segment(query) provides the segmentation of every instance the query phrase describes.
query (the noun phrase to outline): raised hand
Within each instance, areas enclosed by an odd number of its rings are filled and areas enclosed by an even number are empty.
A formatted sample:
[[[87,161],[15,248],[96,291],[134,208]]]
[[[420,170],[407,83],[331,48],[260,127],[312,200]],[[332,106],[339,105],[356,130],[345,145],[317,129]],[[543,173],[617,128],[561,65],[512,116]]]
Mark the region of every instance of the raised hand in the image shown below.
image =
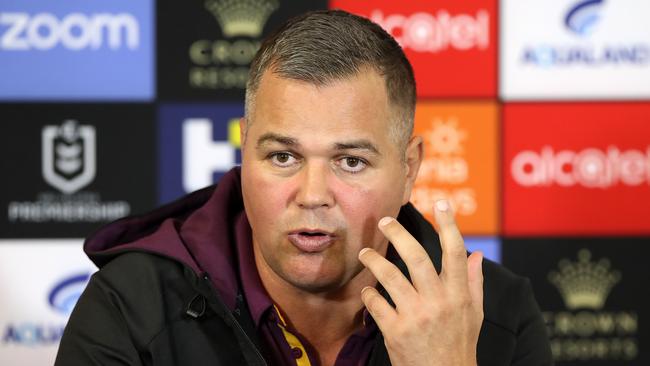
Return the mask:
[[[396,306],[391,306],[375,288],[367,287],[362,290],[362,300],[383,334],[392,365],[396,366],[407,365],[475,366],[477,342],[483,318],[483,291],[482,254],[478,251],[467,257],[463,239],[456,225],[447,201],[436,201],[435,215],[442,247],[442,271],[438,275],[430,258],[418,241],[394,218],[384,217],[379,222],[379,228],[392,244],[407,266],[412,283],[404,276],[398,268],[372,249],[365,248],[359,252],[359,260],[368,268],[387,291]]]

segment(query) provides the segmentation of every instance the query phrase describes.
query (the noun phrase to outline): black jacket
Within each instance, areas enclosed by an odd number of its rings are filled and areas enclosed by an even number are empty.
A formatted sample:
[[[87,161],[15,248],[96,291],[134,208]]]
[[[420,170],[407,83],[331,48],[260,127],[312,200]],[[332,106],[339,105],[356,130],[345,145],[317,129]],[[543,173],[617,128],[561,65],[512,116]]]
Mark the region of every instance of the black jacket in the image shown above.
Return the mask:
[[[92,278],[73,311],[62,338],[55,365],[212,365],[267,365],[261,354],[255,328],[241,291],[230,292],[217,290],[214,277],[223,275],[218,271],[205,271],[192,251],[191,237],[183,234],[184,227],[192,225],[206,208],[224,217],[209,218],[217,221],[216,227],[222,230],[232,224],[231,215],[242,210],[238,170],[223,178],[219,187],[205,189],[145,216],[121,220],[101,230],[86,242],[85,250],[100,269]],[[484,259],[484,319],[478,345],[478,362],[479,366],[502,365],[532,366],[553,364],[545,325],[528,281],[489,261]],[[431,257],[437,269],[441,269],[441,249],[436,232],[411,204],[402,207],[398,220],[420,241]],[[369,361],[369,365],[391,365],[382,338],[379,334]],[[172,250],[158,250],[157,245],[163,247],[176,239],[188,250],[179,255]],[[179,239],[158,235],[163,229],[179,231]],[[224,232],[225,242],[232,242],[233,234]],[[404,262],[398,261],[397,265],[406,273]],[[236,276],[229,273],[228,277],[237,282]],[[232,272],[226,265],[223,272]]]

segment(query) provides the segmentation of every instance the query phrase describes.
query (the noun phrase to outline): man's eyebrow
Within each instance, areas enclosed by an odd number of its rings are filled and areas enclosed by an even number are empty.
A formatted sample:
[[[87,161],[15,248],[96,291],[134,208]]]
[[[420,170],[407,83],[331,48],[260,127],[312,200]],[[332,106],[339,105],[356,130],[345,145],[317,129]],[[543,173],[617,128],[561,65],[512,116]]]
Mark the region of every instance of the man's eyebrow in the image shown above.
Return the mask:
[[[374,144],[367,140],[358,140],[354,141],[339,143],[335,143],[335,150],[366,150],[377,155],[381,155],[381,154]]]
[[[265,133],[258,139],[256,145],[258,149],[263,145],[269,143],[274,142],[289,146],[298,146],[300,145],[296,139],[286,136],[281,135],[276,133]]]
[[[300,147],[300,144],[297,139],[275,133],[270,132],[262,135],[257,142],[256,147],[259,148],[266,144],[275,142],[283,145],[295,147]],[[334,143],[334,150],[366,150],[377,155],[381,155],[381,154],[374,144],[367,140],[355,140],[353,141]]]

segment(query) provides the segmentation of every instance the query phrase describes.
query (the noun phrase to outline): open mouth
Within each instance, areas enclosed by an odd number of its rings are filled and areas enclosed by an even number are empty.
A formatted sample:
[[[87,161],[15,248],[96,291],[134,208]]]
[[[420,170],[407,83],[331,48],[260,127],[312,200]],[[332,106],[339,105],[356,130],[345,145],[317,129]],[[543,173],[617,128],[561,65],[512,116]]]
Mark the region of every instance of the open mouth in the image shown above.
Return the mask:
[[[320,232],[304,232],[304,231],[299,233],[300,235],[311,236],[323,236],[327,235],[327,234]]]
[[[320,252],[324,250],[332,244],[335,238],[334,235],[324,231],[310,230],[300,230],[288,234],[289,241],[298,249],[303,252],[312,253]]]

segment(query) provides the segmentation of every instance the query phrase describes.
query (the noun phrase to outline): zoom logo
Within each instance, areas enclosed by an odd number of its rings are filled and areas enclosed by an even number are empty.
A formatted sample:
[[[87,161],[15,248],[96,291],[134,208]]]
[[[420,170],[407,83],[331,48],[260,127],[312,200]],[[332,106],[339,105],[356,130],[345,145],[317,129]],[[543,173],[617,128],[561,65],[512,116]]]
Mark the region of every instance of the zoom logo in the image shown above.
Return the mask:
[[[595,26],[598,22],[600,18],[599,12],[602,7],[604,0],[583,0],[578,3],[569,10],[564,20],[565,25],[573,32],[581,36],[587,36],[591,34]]]
[[[48,302],[53,309],[62,314],[67,315],[71,313],[76,303],[86,286],[90,277],[90,273],[81,273],[66,278],[55,285],[48,295]]]
[[[137,49],[140,43],[140,31],[137,19],[128,13],[114,14],[103,13],[88,15],[80,13],[71,13],[60,19],[49,13],[38,13],[33,15],[18,13],[0,13],[0,25],[9,27],[0,37],[0,48],[5,50],[24,51],[33,49],[42,50],[48,50],[60,45],[70,50],[97,49],[105,46],[113,50],[125,47],[131,50]]]

